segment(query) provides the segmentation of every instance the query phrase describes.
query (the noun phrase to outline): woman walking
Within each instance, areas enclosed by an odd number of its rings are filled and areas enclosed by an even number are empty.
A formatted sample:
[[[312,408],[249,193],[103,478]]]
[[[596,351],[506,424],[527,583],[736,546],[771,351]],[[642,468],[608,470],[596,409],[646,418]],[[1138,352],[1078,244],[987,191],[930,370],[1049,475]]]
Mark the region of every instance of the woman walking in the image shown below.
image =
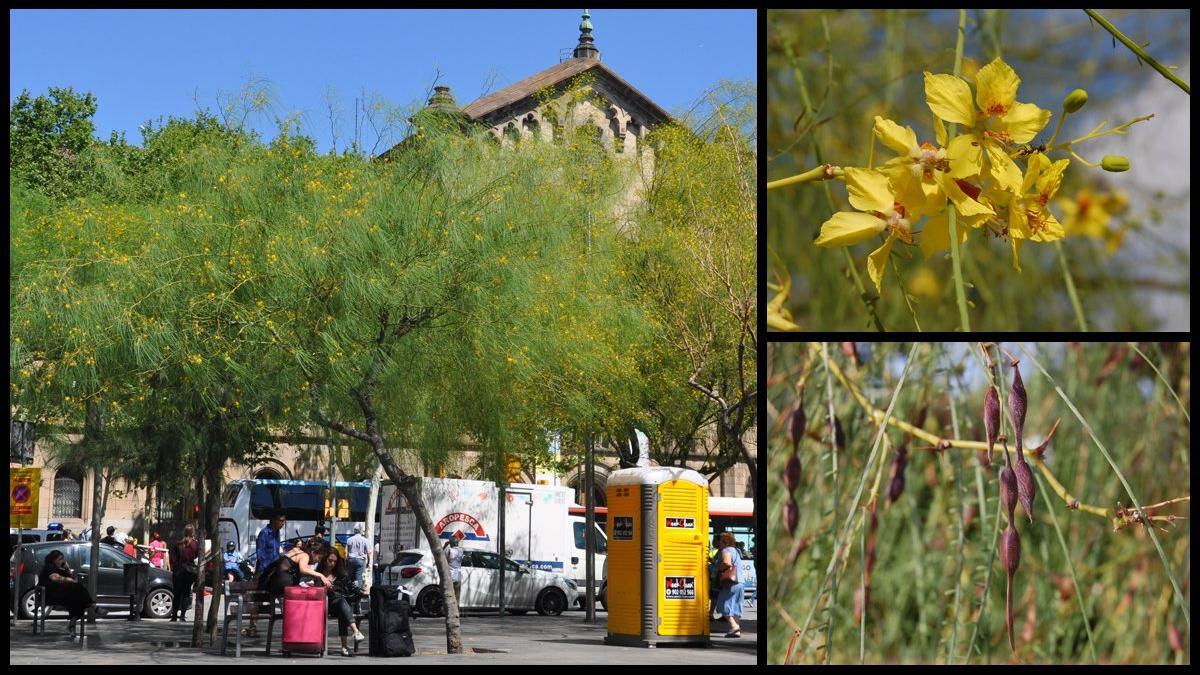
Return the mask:
[[[738,620],[743,614],[744,588],[739,576],[741,559],[734,536],[728,532],[721,532],[718,538],[719,552],[717,567],[717,577],[719,585],[717,600],[717,609],[723,619],[727,619],[731,629],[724,636],[728,638],[741,638],[741,632]]]
[[[172,552],[171,566],[173,571],[174,600],[169,621],[186,620],[186,613],[192,602],[191,594],[198,575],[198,567],[199,543],[194,534],[194,528],[190,524],[185,526],[183,539],[178,542]]]

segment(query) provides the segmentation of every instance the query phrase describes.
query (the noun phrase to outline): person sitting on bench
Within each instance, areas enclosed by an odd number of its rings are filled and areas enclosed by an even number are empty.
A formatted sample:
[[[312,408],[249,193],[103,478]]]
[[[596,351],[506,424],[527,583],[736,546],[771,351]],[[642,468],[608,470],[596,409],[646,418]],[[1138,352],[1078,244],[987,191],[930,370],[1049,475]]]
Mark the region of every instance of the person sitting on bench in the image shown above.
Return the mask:
[[[62,606],[67,608],[70,619],[65,633],[74,635],[76,621],[84,616],[85,610],[96,605],[96,601],[86,587],[81,584],[69,566],[63,553],[59,550],[53,550],[47,556],[39,576],[39,585],[45,588],[46,606]],[[108,613],[98,606],[95,613],[102,616]]]

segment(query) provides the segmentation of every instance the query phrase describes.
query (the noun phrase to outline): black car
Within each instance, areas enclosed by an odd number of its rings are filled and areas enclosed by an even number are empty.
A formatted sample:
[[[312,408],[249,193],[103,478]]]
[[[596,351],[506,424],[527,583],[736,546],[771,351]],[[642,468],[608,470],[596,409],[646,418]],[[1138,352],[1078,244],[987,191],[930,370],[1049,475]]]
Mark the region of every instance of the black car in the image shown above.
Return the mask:
[[[81,582],[87,581],[92,543],[85,541],[57,541],[22,545],[22,560],[17,560],[17,550],[10,555],[10,608],[14,580],[19,574],[21,597],[20,604],[21,618],[32,619],[34,605],[33,591],[46,556],[53,550],[62,551],[69,565]],[[101,545],[97,591],[99,595],[122,595],[124,590],[124,564],[137,561],[122,551],[110,546]],[[149,589],[142,608],[142,615],[151,618],[164,618],[169,615],[173,604],[173,589],[171,572],[151,567],[148,575]],[[103,598],[99,605],[112,611],[128,611],[128,601]]]

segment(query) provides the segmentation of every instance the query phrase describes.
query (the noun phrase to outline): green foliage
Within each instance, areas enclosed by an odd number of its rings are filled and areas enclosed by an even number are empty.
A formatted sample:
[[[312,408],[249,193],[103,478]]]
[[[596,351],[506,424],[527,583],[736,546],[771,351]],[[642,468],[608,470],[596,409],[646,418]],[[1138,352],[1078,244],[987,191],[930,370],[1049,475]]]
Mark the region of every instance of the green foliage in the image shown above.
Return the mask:
[[[885,458],[903,444],[909,449],[905,492],[895,504],[887,505],[888,461],[864,466],[878,428],[836,375],[827,376],[818,349],[814,358],[805,344],[774,344],[770,358],[768,401],[772,417],[768,448],[769,610],[768,663],[780,663],[797,626],[814,605],[821,577],[834,554],[834,512],[840,528],[859,482],[866,477],[862,506],[877,498],[878,531],[871,537],[858,516],[851,527],[848,547],[836,568],[837,594],[827,588],[805,638],[793,645],[793,662],[872,663],[1080,663],[1093,661],[1092,641],[1100,663],[1187,663],[1191,654],[1173,650],[1168,636],[1172,625],[1186,637],[1188,628],[1161,560],[1140,525],[1125,525],[1114,531],[1113,519],[1067,506],[1038,467],[1033,470],[1039,481],[1032,525],[1018,512],[1021,546],[1020,570],[1014,579],[1015,654],[1004,635],[1005,575],[994,545],[1004,524],[997,481],[1004,454],[998,445],[989,469],[980,464],[975,451],[956,448],[934,453],[928,442],[889,425],[884,441]],[[1103,442],[1143,506],[1190,495],[1190,429],[1185,415],[1190,387],[1190,348],[1185,342],[1138,346],[1163,374],[1161,379],[1128,345],[1104,343],[1052,344],[1027,346]],[[1004,344],[1020,358],[1029,402],[1025,438],[1038,443],[1061,418],[1043,459],[1055,479],[1083,504],[1109,510],[1130,504],[1123,483],[1053,386],[1018,348]],[[928,405],[922,429],[942,439],[983,440],[984,370],[962,343],[920,346],[892,415],[913,425]],[[857,364],[828,344],[828,356],[875,407],[884,408],[892,393],[910,345],[857,343]],[[803,387],[809,423],[798,451],[806,471],[795,492],[800,515],[795,537],[788,534],[780,518],[787,496],[782,477],[791,448],[783,418],[797,406],[797,386]],[[1159,521],[1157,535],[1188,598],[1190,520]],[[825,425],[831,398],[848,440],[834,471]],[[874,550],[864,634],[855,610],[867,549]],[[1155,509],[1157,515],[1186,515],[1188,501]],[[1012,370],[1005,368],[999,391],[1007,397]],[[1134,636],[1126,629],[1131,623],[1144,627]]]
[[[50,87],[48,94],[32,98],[27,90],[20,92],[10,109],[10,168],[12,181],[35,188],[55,198],[69,198],[82,194],[84,180],[94,168],[93,139],[94,125],[91,119],[97,108],[96,98],[90,93],[78,94],[71,88]]]

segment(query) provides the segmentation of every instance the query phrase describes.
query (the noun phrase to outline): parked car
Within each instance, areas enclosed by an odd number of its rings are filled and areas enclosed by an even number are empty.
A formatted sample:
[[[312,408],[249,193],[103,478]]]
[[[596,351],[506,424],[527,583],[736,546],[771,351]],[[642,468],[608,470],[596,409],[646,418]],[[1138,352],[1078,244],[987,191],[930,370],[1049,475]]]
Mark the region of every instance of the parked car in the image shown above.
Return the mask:
[[[575,603],[578,592],[577,583],[559,574],[530,568],[504,557],[506,610],[518,615],[533,610],[542,615],[558,615]],[[441,616],[444,611],[442,590],[432,556],[428,551],[414,549],[400,552],[385,575],[385,582],[401,584],[415,597],[414,612],[426,616]],[[501,568],[501,558],[495,553],[465,550],[463,554],[459,607],[465,609],[497,609],[499,605],[499,575]]]
[[[54,550],[61,550],[80,581],[86,583],[89,567],[91,544],[85,541],[52,541],[24,545],[21,549],[21,560],[17,560],[17,550],[10,555],[10,607],[15,578],[20,577],[20,589],[22,594],[19,605],[22,618],[29,619],[33,617],[34,605],[33,590],[38,581],[38,576],[47,554]],[[136,561],[122,551],[109,546],[101,546],[97,591],[99,595],[122,595],[124,590],[124,564]],[[164,618],[169,615],[173,604],[173,594],[171,572],[151,567],[148,572],[149,587],[142,609],[142,616],[153,618]],[[128,602],[124,600],[101,599],[100,606],[113,611],[128,610]]]

